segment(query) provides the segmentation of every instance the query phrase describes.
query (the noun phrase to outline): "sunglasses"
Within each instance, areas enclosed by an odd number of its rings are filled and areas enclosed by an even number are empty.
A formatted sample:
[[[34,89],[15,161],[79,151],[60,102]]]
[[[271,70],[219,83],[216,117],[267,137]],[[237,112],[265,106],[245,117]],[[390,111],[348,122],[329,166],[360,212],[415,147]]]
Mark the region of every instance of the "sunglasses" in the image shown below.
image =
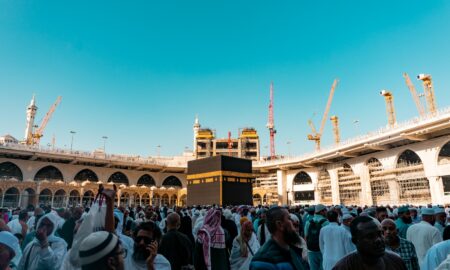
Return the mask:
[[[138,238],[137,236],[135,240],[137,244],[138,243],[141,243],[139,242],[144,241],[145,244],[147,245],[151,244],[154,240],[154,239],[148,237],[142,236],[138,236]]]

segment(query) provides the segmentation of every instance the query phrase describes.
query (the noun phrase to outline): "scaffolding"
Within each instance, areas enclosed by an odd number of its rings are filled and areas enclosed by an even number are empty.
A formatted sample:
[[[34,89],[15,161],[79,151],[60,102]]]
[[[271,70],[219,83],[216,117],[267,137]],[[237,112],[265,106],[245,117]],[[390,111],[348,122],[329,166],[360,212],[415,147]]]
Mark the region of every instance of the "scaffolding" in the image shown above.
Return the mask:
[[[399,203],[411,203],[426,204],[430,202],[431,198],[429,182],[425,175],[424,168],[422,162],[412,162],[402,161],[397,164],[396,171],[396,175],[397,181],[399,188]]]
[[[332,203],[332,193],[331,182],[331,178],[328,172],[324,169],[322,169],[319,173],[318,181],[318,185],[317,190],[318,188],[319,194],[320,202],[324,204],[331,205]]]
[[[361,192],[362,192],[360,177],[354,174],[353,170],[351,168],[348,164],[344,164],[343,166],[338,169],[339,190],[340,202],[345,205],[360,205]]]
[[[395,174],[391,173],[387,173],[383,169],[383,167],[379,160],[373,158],[366,162],[369,170],[371,189],[371,193],[373,201],[373,204],[378,205],[390,204],[390,198],[389,181],[395,181]]]

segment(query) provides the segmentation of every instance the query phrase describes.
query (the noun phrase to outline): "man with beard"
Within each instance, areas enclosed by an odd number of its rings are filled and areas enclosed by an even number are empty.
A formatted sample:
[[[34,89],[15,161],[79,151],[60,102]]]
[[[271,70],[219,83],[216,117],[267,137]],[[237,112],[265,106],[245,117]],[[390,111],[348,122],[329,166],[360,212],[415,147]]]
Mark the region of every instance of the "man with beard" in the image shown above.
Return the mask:
[[[297,243],[300,242],[299,235],[297,234],[290,218],[289,212],[285,209],[280,207],[273,207],[267,212],[266,221],[267,227],[272,236],[272,238],[267,241],[254,256],[250,265],[250,269],[260,270],[271,269],[294,269],[301,270],[305,269],[301,262],[301,258],[292,247]]]
[[[329,224],[328,220],[326,219],[327,209],[323,204],[319,204],[315,206],[315,213],[314,217],[305,224],[305,236],[307,244],[308,250],[308,259],[310,266],[311,270],[321,270],[322,268],[323,258],[321,250],[320,252],[319,239],[321,229]]]
[[[387,209],[386,207],[377,207],[376,210],[376,217],[379,222],[381,222],[385,219],[388,218],[388,214]]]
[[[414,245],[409,241],[405,239],[398,237],[395,222],[391,219],[384,219],[381,223],[384,239],[386,245],[386,249],[392,251],[396,253],[401,257],[405,264],[408,270],[420,270],[418,260]]]
[[[386,251],[383,237],[381,227],[373,218],[366,216],[361,216],[354,219],[351,224],[351,228],[352,242],[356,245],[357,251],[350,254],[343,258],[334,266],[333,270],[358,270],[362,269],[369,270],[373,269],[380,270],[405,270],[407,269],[404,263],[400,257],[392,252]]]
[[[406,238],[407,231],[408,229],[412,224],[412,219],[410,213],[409,208],[405,206],[398,208],[398,217],[395,223],[396,223],[396,226],[399,233],[399,237],[404,238]]]
[[[437,228],[433,226],[434,224],[434,209],[430,208],[423,208],[422,211],[422,220],[420,223],[412,225],[408,230],[406,239],[410,241],[414,244],[419,262],[420,266],[427,252],[433,245],[438,243],[442,241],[442,236]]]
[[[445,226],[446,226],[447,215],[444,208],[440,207],[436,207],[435,210],[435,226],[439,231],[442,235],[443,234]]]
[[[132,255],[126,257],[125,265],[125,269],[133,269],[142,270],[146,269],[159,270],[170,270],[171,268],[169,261],[165,257],[160,254],[155,253],[158,249],[159,243],[161,239],[161,232],[158,226],[153,222],[143,222],[136,228],[133,235],[134,237],[134,249]],[[151,268],[153,265],[153,269]]]
[[[356,249],[351,239],[351,235],[342,227],[337,223],[338,219],[338,213],[334,211],[327,212],[327,217],[330,223],[320,230],[319,241],[320,249],[323,255],[323,270],[331,270],[337,262],[348,254],[352,252]]]
[[[74,235],[74,231],[76,223],[81,217],[83,213],[83,209],[79,207],[77,207],[73,209],[71,217],[66,221],[62,227],[61,233],[61,237],[66,241],[68,245],[68,249],[70,249],[72,245]]]

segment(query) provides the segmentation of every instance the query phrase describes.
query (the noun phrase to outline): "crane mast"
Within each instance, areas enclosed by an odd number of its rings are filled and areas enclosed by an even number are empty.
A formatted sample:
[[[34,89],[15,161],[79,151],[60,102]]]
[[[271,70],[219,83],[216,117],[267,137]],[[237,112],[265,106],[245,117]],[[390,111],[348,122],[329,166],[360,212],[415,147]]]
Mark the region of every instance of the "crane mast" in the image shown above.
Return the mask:
[[[56,108],[59,104],[62,98],[61,96],[58,96],[57,100],[55,102],[50,108],[48,112],[46,114],[40,125],[33,134],[33,139],[32,144],[35,145],[39,145],[41,137],[43,137],[43,133],[50,119]]]
[[[319,132],[316,132],[316,130],[311,120],[308,121],[308,123],[311,127],[312,129],[312,133],[307,136],[308,140],[312,140],[315,141],[316,149],[318,152],[320,149],[320,145],[321,139],[328,114],[330,109],[334,94],[336,88],[339,81],[338,79],[335,79],[332,85],[329,96],[324,113],[323,115]]]
[[[424,117],[425,115],[425,110],[421,102],[414,85],[412,83],[407,73],[403,73],[403,77],[405,78],[405,81],[410,91],[417,108],[419,113],[420,117]]]
[[[333,128],[334,140],[336,145],[338,145],[340,142],[340,135],[339,124],[339,120],[338,116],[334,116],[336,115],[332,116],[331,115],[330,119],[332,123]]]
[[[266,126],[269,130],[270,140],[270,156],[271,158],[275,158],[276,154],[275,153],[275,136],[276,132],[274,124],[274,116],[273,105],[274,107],[273,98],[273,81],[270,86],[270,94],[269,109],[268,122]]]
[[[396,124],[396,118],[394,105],[393,100],[394,98],[392,93],[386,90],[381,90],[380,93],[385,99],[386,104],[386,108],[388,119],[388,123],[389,127],[394,127]]]
[[[419,74],[417,77],[418,80],[422,80],[424,89],[427,106],[428,111],[432,116],[436,115],[437,109],[434,92],[434,89],[431,75],[427,74]]]

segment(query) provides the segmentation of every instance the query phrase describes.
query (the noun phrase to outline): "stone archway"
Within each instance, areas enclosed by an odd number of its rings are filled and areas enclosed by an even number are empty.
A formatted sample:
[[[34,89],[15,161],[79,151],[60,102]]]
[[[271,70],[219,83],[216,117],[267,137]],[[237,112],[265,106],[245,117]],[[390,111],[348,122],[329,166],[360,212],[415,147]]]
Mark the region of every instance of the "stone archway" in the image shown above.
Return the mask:
[[[37,172],[34,178],[35,181],[42,181],[46,180],[51,182],[55,181],[64,181],[63,175],[61,171],[57,168],[54,166],[49,165],[42,168]]]
[[[125,192],[121,194],[120,202],[120,206],[129,206],[130,201],[130,197],[129,193]]]
[[[36,191],[32,188],[26,188],[22,193],[21,203],[21,207],[25,208],[26,207],[30,205],[36,206],[35,205],[37,204],[37,200]]]
[[[68,204],[70,207],[74,207],[79,205],[81,201],[80,194],[78,190],[71,190],[69,194],[69,199]]]
[[[19,190],[17,188],[13,187],[10,188],[6,190],[4,195],[2,207],[9,208],[15,208],[19,206],[20,194]]]
[[[148,193],[144,193],[142,196],[141,203],[143,206],[147,206],[150,205],[150,195]]]
[[[319,171],[318,178],[318,183],[317,187],[319,195],[320,202],[323,204],[327,205],[331,205],[332,203],[332,195],[331,182],[331,178],[329,172],[325,169],[323,169]]]
[[[129,181],[127,176],[124,173],[120,172],[114,172],[109,178],[107,183],[112,182],[116,184],[123,184],[127,186],[129,185]]]
[[[58,208],[67,206],[66,205],[66,194],[65,190],[61,189],[60,189],[55,192],[55,193],[53,201],[53,207]]]
[[[159,194],[155,193],[153,196],[152,201],[152,205],[155,206],[160,206],[161,204],[161,196]]]
[[[180,180],[175,176],[169,176],[163,181],[162,186],[165,187],[169,188],[172,187],[178,188],[182,188],[182,184]]]
[[[361,196],[362,190],[360,177],[354,173],[350,165],[346,163],[339,168],[338,167],[339,195],[341,204],[348,205],[360,205],[361,201]]]
[[[90,181],[91,182],[98,182],[98,177],[96,173],[89,169],[84,169],[80,171],[75,175],[74,180],[78,182]]]
[[[12,180],[23,181],[23,174],[20,168],[15,164],[11,162],[2,162],[4,163],[0,163],[0,180]]]
[[[85,206],[89,207],[95,198],[94,192],[91,190],[86,190],[83,195],[82,202],[83,206]]]
[[[188,195],[184,194],[180,197],[180,203],[182,207],[185,207],[187,204],[187,196]]]
[[[256,206],[260,205],[262,204],[262,200],[261,195],[256,193],[257,194],[253,194],[253,205]]]
[[[40,205],[51,206],[52,201],[52,197],[53,195],[51,190],[49,189],[44,189],[40,192],[39,196],[39,200],[38,204]]]
[[[170,196],[170,201],[169,203],[170,207],[177,206],[177,196],[176,194],[172,194],[174,195]]]
[[[431,197],[429,181],[425,175],[424,166],[421,159],[414,151],[407,149],[400,154],[398,158],[395,171],[396,173],[396,177],[399,189],[399,201],[401,204],[410,203],[415,203],[426,204],[431,202]]]
[[[371,158],[366,162],[369,172],[370,181],[372,200],[373,198],[373,204],[378,205],[385,205],[391,203],[391,196],[390,191],[389,182],[396,182],[395,174],[387,172],[383,170],[383,166],[379,160],[375,158]]]
[[[169,204],[169,195],[167,194],[163,194],[161,197],[161,206],[168,206]]]

